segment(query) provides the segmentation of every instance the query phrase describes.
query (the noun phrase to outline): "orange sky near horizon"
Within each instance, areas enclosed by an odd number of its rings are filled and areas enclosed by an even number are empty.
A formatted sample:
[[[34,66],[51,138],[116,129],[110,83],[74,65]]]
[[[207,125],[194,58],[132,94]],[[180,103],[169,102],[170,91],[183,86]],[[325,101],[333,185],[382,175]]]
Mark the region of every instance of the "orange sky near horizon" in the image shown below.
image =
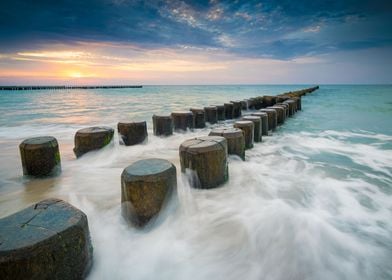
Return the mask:
[[[81,85],[100,84],[246,84],[318,83],[329,83],[328,77],[321,73],[332,72],[337,73],[346,66],[331,62],[331,59],[325,56],[309,56],[288,60],[242,57],[222,50],[191,47],[184,47],[153,49],[143,49],[132,45],[91,42],[79,42],[75,45],[47,45],[40,49],[28,50],[0,55],[0,84],[24,84],[28,85],[61,84],[77,84]],[[354,65],[349,66],[356,69],[356,77],[367,74]]]

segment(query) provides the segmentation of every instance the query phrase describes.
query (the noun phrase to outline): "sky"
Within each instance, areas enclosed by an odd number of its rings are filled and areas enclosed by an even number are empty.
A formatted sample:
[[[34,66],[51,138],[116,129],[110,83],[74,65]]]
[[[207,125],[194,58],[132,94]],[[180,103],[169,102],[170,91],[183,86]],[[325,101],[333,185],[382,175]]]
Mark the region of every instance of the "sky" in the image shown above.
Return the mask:
[[[158,84],[333,84],[392,83],[392,0],[346,0],[334,1],[328,0],[236,1],[202,0],[195,1],[165,0],[138,1],[134,0],[85,0],[81,1],[63,0],[1,0],[0,5],[0,85],[38,84],[135,84],[139,85]]]

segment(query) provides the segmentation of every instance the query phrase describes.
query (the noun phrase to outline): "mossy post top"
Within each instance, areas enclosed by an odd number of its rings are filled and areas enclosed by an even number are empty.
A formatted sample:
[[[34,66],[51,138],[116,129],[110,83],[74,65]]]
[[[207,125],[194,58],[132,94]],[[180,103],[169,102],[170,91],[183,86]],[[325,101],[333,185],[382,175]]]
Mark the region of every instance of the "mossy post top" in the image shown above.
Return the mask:
[[[52,198],[37,203],[21,211],[4,218],[0,220],[0,256],[8,252],[23,249],[29,250],[30,247],[49,239],[70,228],[77,225],[81,222],[87,221],[87,218],[85,214],[76,208],[62,200]]]
[[[77,133],[78,135],[82,135],[84,134],[89,135],[97,133],[97,134],[102,133],[107,133],[108,131],[113,132],[114,132],[114,129],[110,127],[104,126],[95,127],[89,127],[78,130]]]
[[[57,139],[51,136],[38,136],[40,137],[35,137],[24,140],[20,145],[26,147],[31,145],[31,147],[38,146],[43,147],[41,146],[53,147],[53,145],[57,145]]]
[[[175,173],[175,166],[170,162],[163,159],[154,158],[150,159],[145,159],[137,161],[125,168],[122,175],[126,181],[133,181],[144,180],[150,178],[150,179],[157,178],[173,168]]]

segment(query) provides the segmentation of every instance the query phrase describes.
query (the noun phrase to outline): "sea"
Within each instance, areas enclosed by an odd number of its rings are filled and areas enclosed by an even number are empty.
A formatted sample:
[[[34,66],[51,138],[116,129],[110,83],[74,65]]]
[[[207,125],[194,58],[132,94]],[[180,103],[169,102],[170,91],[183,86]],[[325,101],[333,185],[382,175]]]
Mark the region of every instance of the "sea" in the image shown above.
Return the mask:
[[[232,126],[232,120],[163,138],[154,136],[152,132],[152,114],[168,114],[175,110],[184,110],[265,95],[275,95],[312,86],[308,85],[219,85],[213,86],[145,86],[141,88],[115,89],[0,91],[0,217],[4,217],[44,199],[54,197],[67,201],[87,214],[94,251],[94,263],[88,279],[242,279],[273,280],[392,279],[392,85],[320,85],[320,89],[302,98],[302,109],[269,136],[263,136],[263,141],[247,151],[245,162],[234,156],[229,156],[229,181],[221,187],[208,190],[193,189],[189,185],[187,175],[180,172],[178,148],[183,141],[198,136],[206,136],[213,127]],[[178,183],[177,195],[152,225],[144,229],[137,229],[125,223],[120,213],[120,176],[124,168],[138,160],[148,158],[163,158],[175,163]],[[147,121],[149,135],[146,143],[134,146],[121,146],[116,132],[112,144],[99,151],[89,153],[77,160],[73,154],[74,136],[78,129],[93,126],[108,126],[116,128],[119,121],[143,121]],[[53,178],[35,179],[23,177],[18,145],[25,139],[36,136],[55,136],[59,143],[62,165],[62,175]]]

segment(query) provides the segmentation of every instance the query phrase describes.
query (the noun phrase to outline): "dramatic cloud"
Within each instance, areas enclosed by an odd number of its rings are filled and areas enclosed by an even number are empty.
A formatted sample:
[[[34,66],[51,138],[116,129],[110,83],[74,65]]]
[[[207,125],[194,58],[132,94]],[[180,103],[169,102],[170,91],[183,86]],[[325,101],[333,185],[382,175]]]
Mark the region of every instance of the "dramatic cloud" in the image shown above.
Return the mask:
[[[5,74],[7,67],[15,72],[25,64],[24,74],[28,64],[35,62],[35,66],[47,67],[48,64],[64,64],[82,67],[118,64],[118,68],[124,71],[151,71],[151,69],[170,72],[183,71],[215,71],[229,68],[228,62],[257,60],[293,62],[303,58],[340,57],[342,52],[347,52],[348,64],[360,60],[352,55],[365,52],[378,59],[377,50],[387,50],[392,48],[392,2],[387,0],[349,0],[341,1],[319,0],[293,1],[289,0],[277,1],[270,0],[260,1],[225,1],[213,0],[209,1],[157,0],[146,1],[130,0],[86,0],[82,1],[62,0],[55,1],[45,0],[14,0],[0,2],[0,70]],[[392,54],[384,51],[384,61],[379,67],[389,72]],[[227,60],[223,67],[223,56]],[[217,56],[221,62],[216,64]]]

